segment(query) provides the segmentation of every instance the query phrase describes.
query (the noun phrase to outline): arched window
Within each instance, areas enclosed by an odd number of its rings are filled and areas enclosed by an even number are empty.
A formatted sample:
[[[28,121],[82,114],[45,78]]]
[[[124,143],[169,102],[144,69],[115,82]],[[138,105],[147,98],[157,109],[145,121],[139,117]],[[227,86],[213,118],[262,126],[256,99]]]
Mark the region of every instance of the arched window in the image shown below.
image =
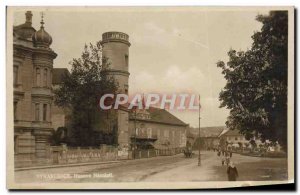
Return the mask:
[[[41,80],[40,68],[36,68],[36,85],[39,86],[40,86]]]
[[[47,68],[44,69],[43,82],[43,86],[47,87],[47,82],[48,72]]]

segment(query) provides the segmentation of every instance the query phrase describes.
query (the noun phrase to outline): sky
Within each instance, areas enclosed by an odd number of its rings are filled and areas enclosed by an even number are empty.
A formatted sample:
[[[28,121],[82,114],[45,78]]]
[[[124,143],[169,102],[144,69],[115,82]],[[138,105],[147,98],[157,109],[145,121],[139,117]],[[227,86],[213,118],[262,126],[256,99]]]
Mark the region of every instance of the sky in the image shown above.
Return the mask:
[[[226,81],[221,73],[221,69],[216,67],[216,63],[220,60],[227,62],[228,58],[227,53],[230,48],[237,50],[245,50],[251,47],[252,41],[251,37],[255,31],[259,31],[262,25],[254,19],[259,14],[268,14],[267,10],[258,11],[254,9],[226,9],[176,8],[155,8],[80,8],[65,9],[53,8],[39,8],[31,9],[33,16],[33,26],[37,31],[40,27],[41,11],[44,15],[45,29],[52,37],[53,41],[51,47],[58,55],[54,62],[54,68],[71,68],[69,62],[74,58],[80,57],[84,44],[90,42],[95,43],[101,39],[102,33],[109,31],[120,31],[128,34],[131,45],[129,52],[129,70],[130,74],[129,83],[129,94],[154,92],[163,93],[177,93],[188,92],[192,94],[201,94],[201,127],[216,126],[224,126],[229,113],[226,108],[219,108],[220,102],[218,97],[221,90],[225,85]],[[192,127],[198,127],[198,111],[169,111],[173,114]],[[25,9],[18,9],[14,15],[14,26],[25,22]]]

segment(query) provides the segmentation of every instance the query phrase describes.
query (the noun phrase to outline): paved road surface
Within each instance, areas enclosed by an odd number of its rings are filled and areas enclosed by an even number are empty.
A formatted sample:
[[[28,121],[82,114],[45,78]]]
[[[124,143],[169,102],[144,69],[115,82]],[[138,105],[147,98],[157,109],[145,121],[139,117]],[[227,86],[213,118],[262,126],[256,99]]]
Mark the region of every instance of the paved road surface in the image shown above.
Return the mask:
[[[19,182],[117,182],[156,181],[226,181],[227,179],[225,166],[221,167],[221,161],[215,152],[204,151],[201,156],[202,160],[202,166],[198,167],[198,156],[196,155],[192,158],[184,158],[182,154],[174,156],[162,157],[125,161],[121,163],[104,165],[94,165],[75,167],[70,167],[46,169],[21,171],[15,172],[16,181]],[[233,154],[232,160],[235,161],[237,167],[240,175],[239,180],[255,181],[264,180],[283,180],[287,179],[286,170],[287,164],[286,159],[275,159],[244,156]]]

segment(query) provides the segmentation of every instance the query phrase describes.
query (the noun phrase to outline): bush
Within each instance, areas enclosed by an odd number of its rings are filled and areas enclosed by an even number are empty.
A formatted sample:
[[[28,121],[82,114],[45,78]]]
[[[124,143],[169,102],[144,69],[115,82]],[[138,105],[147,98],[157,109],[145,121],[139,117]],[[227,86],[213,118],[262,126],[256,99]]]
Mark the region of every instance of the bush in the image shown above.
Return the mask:
[[[264,156],[266,157],[275,158],[286,158],[287,157],[287,153],[282,151],[278,151],[280,152],[266,152]]]

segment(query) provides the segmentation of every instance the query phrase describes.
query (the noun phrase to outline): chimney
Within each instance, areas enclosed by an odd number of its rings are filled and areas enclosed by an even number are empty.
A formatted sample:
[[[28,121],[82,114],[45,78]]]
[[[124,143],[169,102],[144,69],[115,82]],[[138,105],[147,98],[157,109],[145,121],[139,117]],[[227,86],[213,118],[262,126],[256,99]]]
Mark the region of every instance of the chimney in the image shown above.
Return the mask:
[[[32,22],[32,15],[31,11],[27,11],[25,15],[26,15],[26,23],[30,24],[31,26]]]

